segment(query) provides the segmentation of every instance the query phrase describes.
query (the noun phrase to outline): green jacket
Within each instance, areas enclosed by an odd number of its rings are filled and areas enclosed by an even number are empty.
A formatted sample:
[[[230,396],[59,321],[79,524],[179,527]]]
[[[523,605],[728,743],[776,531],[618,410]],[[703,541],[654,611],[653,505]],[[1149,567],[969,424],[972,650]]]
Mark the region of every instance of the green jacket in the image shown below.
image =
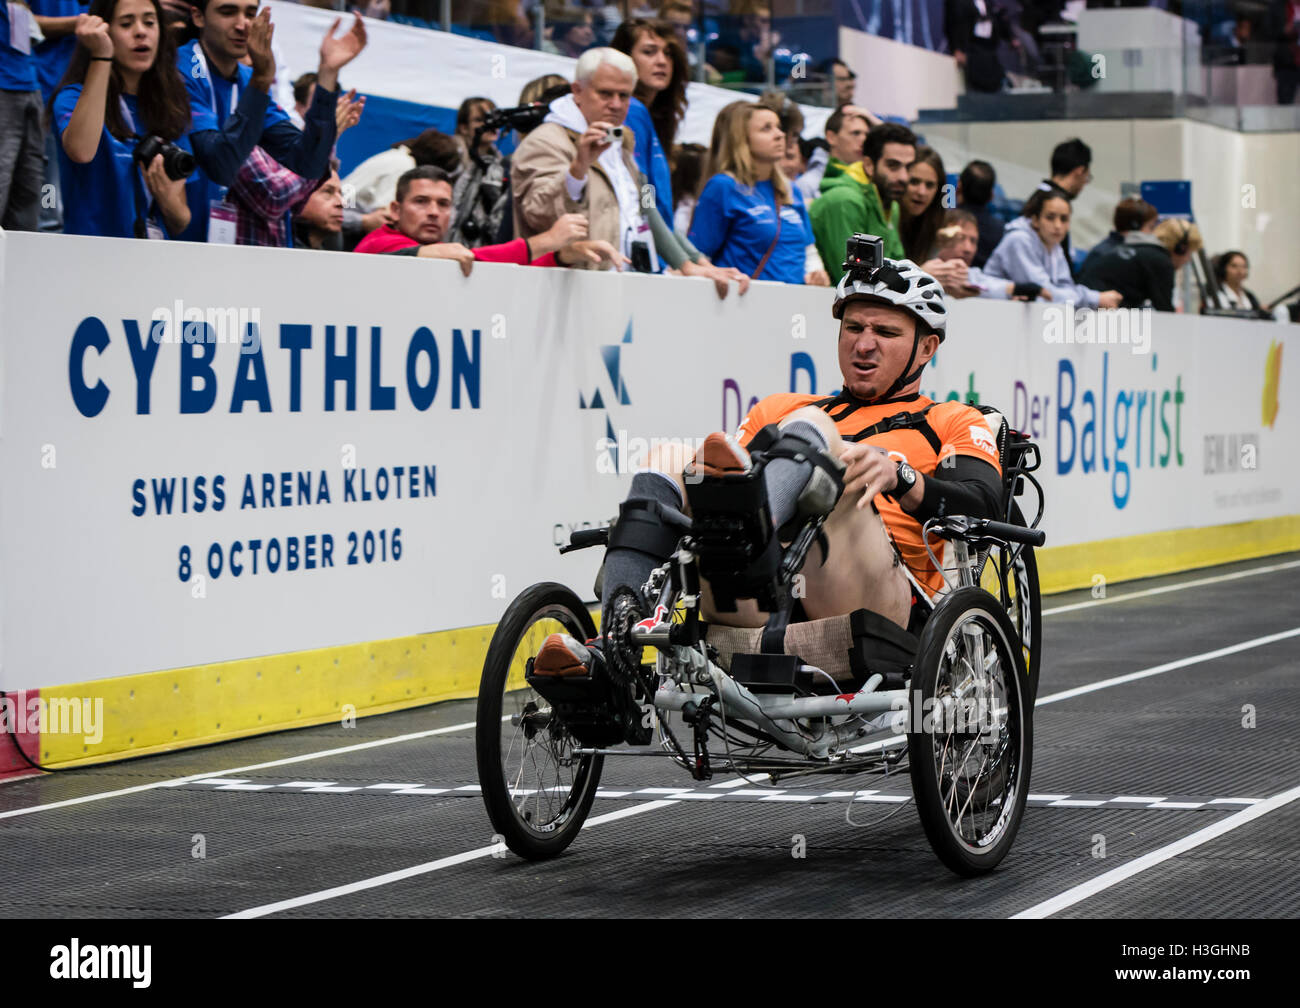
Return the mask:
[[[898,230],[899,208],[897,204],[892,205],[887,218],[877,188],[869,181],[861,183],[850,172],[823,178],[818,199],[813,202],[809,210],[816,246],[832,283],[838,283],[844,272],[842,266],[846,251],[847,240],[855,233],[872,234],[884,239],[884,257],[903,260],[905,254]]]
[[[851,166],[834,157],[830,157],[824,171],[822,179],[823,184],[826,179],[834,179],[843,176]]]

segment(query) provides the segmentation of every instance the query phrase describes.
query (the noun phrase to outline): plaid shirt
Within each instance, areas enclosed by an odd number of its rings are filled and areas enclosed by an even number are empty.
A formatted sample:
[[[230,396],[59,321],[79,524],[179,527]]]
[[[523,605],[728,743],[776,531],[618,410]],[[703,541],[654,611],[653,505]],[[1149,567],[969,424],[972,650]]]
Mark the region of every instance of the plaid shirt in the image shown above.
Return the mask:
[[[241,166],[235,183],[229,191],[229,198],[236,208],[236,240],[238,245],[289,247],[289,210],[312,193],[318,180],[304,178],[284,167],[258,145]]]

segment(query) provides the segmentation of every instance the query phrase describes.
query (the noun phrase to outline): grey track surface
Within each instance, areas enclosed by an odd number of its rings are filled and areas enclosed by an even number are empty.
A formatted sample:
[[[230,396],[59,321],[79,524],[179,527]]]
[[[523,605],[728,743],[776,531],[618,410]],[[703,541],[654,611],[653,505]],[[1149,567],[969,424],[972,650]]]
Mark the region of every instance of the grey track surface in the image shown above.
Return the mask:
[[[644,812],[640,806],[672,795],[636,793],[597,800],[592,816],[637,809],[628,818],[591,825],[562,858],[542,863],[487,856],[277,913],[282,917],[475,916],[1009,916],[1234,814],[1244,807],[1223,799],[1264,799],[1300,785],[1300,636],[1040,706],[1035,715],[1034,796],[1012,853],[994,874],[974,881],[955,878],[932,855],[911,805],[854,802],[854,819],[880,822],[868,830],[845,823],[846,802],[825,792],[862,786],[908,796],[907,781],[820,777],[779,785],[808,801],[767,801],[756,795],[706,801],[682,800]],[[205,773],[264,789],[246,790],[193,781],[0,818],[0,913],[7,917],[215,917],[299,897],[490,846],[492,833],[476,785],[472,728],[278,766],[227,772],[267,762],[473,722],[473,702],[453,702],[335,726],[288,732],[103,767],[23,779],[0,785],[0,814]],[[1040,697],[1300,627],[1299,567],[1047,616]],[[1290,917],[1300,903],[1299,800],[1063,910],[1070,917]],[[700,787],[664,760],[607,759],[602,791]],[[1109,588],[1111,597],[1300,559],[1292,554]],[[1183,801],[1196,808],[1155,808],[1113,801],[1123,796]],[[451,789],[437,794],[396,794],[379,783]],[[1082,592],[1046,598],[1046,609],[1090,599]],[[805,838],[806,858],[791,857],[795,834]],[[207,857],[192,857],[195,834],[203,834]],[[1255,707],[1256,727],[1242,727],[1245,704]],[[1101,806],[1051,804],[1060,795]],[[358,790],[307,792],[311,783]]]

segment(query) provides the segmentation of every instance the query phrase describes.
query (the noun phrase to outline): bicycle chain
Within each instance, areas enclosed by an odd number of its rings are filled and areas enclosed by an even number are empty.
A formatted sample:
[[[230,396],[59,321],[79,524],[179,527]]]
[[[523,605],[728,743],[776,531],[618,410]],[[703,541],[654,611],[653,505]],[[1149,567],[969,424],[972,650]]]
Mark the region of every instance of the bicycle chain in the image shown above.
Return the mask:
[[[644,687],[641,681],[641,663],[643,648],[631,644],[631,631],[633,626],[645,617],[640,599],[631,590],[619,590],[614,596],[607,608],[603,623],[606,640],[606,666],[617,683],[630,690],[643,691]]]

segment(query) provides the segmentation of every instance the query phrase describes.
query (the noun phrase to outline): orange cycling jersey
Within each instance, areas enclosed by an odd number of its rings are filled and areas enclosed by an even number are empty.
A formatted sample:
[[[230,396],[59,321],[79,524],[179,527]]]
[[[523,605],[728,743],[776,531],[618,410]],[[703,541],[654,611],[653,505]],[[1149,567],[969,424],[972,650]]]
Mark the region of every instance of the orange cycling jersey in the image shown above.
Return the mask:
[[[942,461],[954,455],[978,458],[1002,473],[995,437],[981,411],[953,400],[935,404],[925,396],[870,406],[844,394],[828,397],[809,394],[787,393],[772,395],[755,404],[739,426],[738,439],[746,445],[761,428],[776,423],[803,406],[815,406],[830,415],[842,437],[849,441],[865,441],[886,450],[893,458],[908,462],[921,476],[930,477]],[[919,521],[883,495],[876,495],[874,502],[903,560],[919,583],[933,595],[944,586],[943,576],[927,556]],[[923,426],[882,431],[862,437],[864,431],[899,413],[915,414],[929,407]],[[943,563],[942,540],[931,539],[931,547]]]

